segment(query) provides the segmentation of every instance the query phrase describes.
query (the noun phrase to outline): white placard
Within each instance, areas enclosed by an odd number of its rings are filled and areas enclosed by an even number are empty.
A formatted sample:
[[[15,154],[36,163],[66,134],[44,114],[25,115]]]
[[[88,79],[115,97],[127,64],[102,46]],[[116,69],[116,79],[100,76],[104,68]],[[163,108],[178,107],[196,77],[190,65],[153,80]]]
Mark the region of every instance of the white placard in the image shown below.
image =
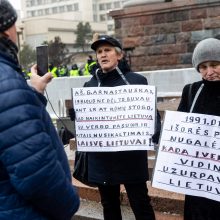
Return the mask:
[[[201,114],[166,111],[162,134],[160,140],[160,141],[153,178],[152,185],[158,188],[179,193],[209,198],[220,202],[220,117]]]
[[[126,86],[110,87],[94,87],[76,88],[72,89],[73,100],[73,104],[76,115],[75,125],[77,148],[78,151],[89,151],[93,152],[118,151],[141,150],[154,150],[154,145],[151,140],[152,134],[154,133],[155,123],[155,106],[156,94],[154,86],[142,85],[124,85]]]

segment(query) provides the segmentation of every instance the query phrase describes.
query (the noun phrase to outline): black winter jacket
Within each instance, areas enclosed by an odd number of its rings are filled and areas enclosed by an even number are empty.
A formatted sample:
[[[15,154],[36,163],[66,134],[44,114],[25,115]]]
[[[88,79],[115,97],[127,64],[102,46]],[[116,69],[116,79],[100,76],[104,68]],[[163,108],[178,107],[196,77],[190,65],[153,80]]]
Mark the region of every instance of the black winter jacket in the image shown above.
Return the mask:
[[[122,152],[96,152],[88,153],[88,176],[89,182],[92,182],[100,184],[108,184],[112,185],[117,184],[145,182],[149,179],[147,160],[147,151],[124,151]],[[126,85],[124,81],[116,70],[114,70],[106,74],[102,73],[98,75],[101,82],[101,87],[113,87],[122,85]],[[129,84],[138,85],[148,85],[147,79],[143,76],[139,74],[131,72],[123,73]],[[98,81],[95,75],[94,75],[89,82],[85,83],[84,87],[94,87],[98,86]],[[157,126],[160,131],[160,119],[159,117]]]
[[[189,90],[190,84],[186,85],[183,90],[182,94],[182,98],[178,108],[178,111],[189,112],[189,109],[196,94],[201,84],[204,83],[204,86],[198,98],[194,107],[193,112],[196,113],[206,114],[220,116],[220,81],[211,81],[201,80],[203,81],[196,82],[192,84],[191,97],[189,95]]]
[[[72,185],[70,171],[67,157],[50,117],[45,108],[46,102],[46,98],[41,94],[32,90],[22,76],[18,64],[12,54],[10,48],[11,43],[7,38],[4,43],[2,41],[5,39],[0,39],[0,220],[7,220],[70,220],[79,207],[79,198],[75,189]]]

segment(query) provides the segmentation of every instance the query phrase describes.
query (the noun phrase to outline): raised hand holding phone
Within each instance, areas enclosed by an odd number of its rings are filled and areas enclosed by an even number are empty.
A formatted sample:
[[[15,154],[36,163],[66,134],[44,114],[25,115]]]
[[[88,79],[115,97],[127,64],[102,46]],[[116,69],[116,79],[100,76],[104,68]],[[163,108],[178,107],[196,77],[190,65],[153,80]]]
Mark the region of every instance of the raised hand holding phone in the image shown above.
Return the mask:
[[[36,64],[31,67],[31,75],[30,80],[31,86],[37,90],[39,92],[43,94],[45,90],[47,85],[52,79],[53,78],[52,73],[48,72],[42,76],[41,77],[38,73],[37,66]]]
[[[42,76],[48,72],[48,45],[41,45],[36,47],[37,61],[37,71],[38,75]]]

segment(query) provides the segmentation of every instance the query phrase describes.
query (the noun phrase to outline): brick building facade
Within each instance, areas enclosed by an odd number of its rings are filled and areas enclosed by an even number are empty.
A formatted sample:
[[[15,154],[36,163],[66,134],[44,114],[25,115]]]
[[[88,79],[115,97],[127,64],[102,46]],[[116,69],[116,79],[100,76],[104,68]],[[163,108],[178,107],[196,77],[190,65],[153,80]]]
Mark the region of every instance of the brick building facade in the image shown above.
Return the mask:
[[[120,10],[110,12],[110,14],[115,20],[115,30],[116,36],[122,43],[124,48],[131,50],[130,57],[133,71],[140,71],[164,69],[171,69],[192,67],[191,60],[193,50],[197,42],[203,39],[210,37],[220,38],[220,0],[173,0],[172,2],[150,3],[141,4],[134,6],[127,6]]]

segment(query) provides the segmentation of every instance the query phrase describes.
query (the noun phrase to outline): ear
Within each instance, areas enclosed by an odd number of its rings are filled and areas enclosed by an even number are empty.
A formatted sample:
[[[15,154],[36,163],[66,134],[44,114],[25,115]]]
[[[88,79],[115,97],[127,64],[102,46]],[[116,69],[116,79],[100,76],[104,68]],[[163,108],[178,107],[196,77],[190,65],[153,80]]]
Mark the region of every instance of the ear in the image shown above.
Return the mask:
[[[8,30],[4,30],[6,31],[0,33],[0,36],[9,37],[10,36],[10,32]]]
[[[119,53],[118,56],[118,61],[119,61],[124,57],[123,53]]]

